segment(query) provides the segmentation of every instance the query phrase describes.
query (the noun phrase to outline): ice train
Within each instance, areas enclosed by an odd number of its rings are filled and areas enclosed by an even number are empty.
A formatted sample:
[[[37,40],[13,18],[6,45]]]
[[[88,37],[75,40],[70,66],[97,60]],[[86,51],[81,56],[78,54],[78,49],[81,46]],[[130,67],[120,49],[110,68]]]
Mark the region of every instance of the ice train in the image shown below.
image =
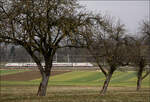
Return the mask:
[[[53,63],[53,66],[56,67],[91,67],[94,65],[91,63]],[[5,64],[5,67],[35,67],[38,65],[35,63],[9,63]],[[43,66],[46,66],[44,65],[46,64],[42,63]]]

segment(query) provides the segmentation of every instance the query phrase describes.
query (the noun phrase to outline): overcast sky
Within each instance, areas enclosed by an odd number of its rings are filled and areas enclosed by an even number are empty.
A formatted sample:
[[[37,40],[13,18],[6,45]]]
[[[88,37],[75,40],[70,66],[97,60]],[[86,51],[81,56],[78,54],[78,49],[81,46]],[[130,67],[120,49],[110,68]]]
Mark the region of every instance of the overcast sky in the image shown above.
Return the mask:
[[[104,14],[110,15],[116,18],[119,18],[123,24],[124,23],[126,26],[128,31],[132,33],[136,33],[138,30],[139,25],[142,20],[145,19],[149,19],[150,15],[149,11],[150,7],[150,1],[148,0],[140,0],[142,1],[138,0],[139,1],[133,0],[126,0],[122,1],[116,0],[110,0],[106,1],[100,0],[81,0],[78,2],[82,5],[87,6],[85,7],[89,10],[91,10],[95,12],[100,12]]]

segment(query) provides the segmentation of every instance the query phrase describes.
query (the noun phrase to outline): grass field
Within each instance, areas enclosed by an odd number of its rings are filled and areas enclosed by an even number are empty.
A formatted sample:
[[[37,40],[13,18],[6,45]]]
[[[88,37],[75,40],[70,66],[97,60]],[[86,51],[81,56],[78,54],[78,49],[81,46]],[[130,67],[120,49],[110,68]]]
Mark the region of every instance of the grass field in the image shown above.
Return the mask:
[[[50,77],[49,84],[50,85],[75,85],[96,86],[102,86],[105,79],[105,77],[102,72],[96,71],[71,71],[73,72],[69,72],[62,74],[57,75]],[[126,72],[122,72],[118,71],[114,73],[110,83],[110,86],[128,86],[135,87],[136,85],[136,80],[137,80],[136,76],[136,72],[132,71]],[[40,78],[32,80],[26,81],[1,81],[1,85],[39,85],[41,78],[39,79]],[[142,86],[146,87],[150,86],[150,75],[144,79],[142,83]],[[2,75],[6,75],[7,71],[3,71]],[[12,70],[12,74],[13,72],[17,73],[15,69],[15,71]],[[23,71],[18,71],[18,73],[21,72]],[[23,76],[26,77],[28,76]],[[9,73],[10,75],[10,72]]]
[[[1,80],[0,83],[0,102],[150,102],[150,75],[145,79],[143,80],[142,85],[142,89],[140,92],[136,92],[136,80],[137,80],[136,76],[136,72],[132,71],[126,72],[121,72],[119,71],[115,72],[111,80],[108,90],[107,94],[105,96],[101,96],[99,93],[103,84],[105,77],[101,72],[97,71],[90,71],[87,70],[83,71],[73,71],[52,76],[49,81],[49,84],[46,97],[37,97],[36,94],[41,78],[35,78],[34,80],[22,81],[9,81]],[[11,75],[23,72],[23,70],[13,70],[9,71],[5,70],[6,71],[2,70],[0,72],[0,76]],[[28,71],[30,74],[30,70],[25,70]]]
[[[110,87],[108,91],[105,96],[100,95],[99,93],[100,87],[94,87],[96,86],[91,87],[87,86],[48,86],[47,92],[47,96],[43,97],[38,97],[36,96],[37,88],[39,86],[3,86],[1,90],[0,98],[0,102],[150,102],[150,97],[149,99],[150,92],[149,92],[150,90],[146,88],[143,88],[140,92],[136,92],[134,88],[132,87]]]

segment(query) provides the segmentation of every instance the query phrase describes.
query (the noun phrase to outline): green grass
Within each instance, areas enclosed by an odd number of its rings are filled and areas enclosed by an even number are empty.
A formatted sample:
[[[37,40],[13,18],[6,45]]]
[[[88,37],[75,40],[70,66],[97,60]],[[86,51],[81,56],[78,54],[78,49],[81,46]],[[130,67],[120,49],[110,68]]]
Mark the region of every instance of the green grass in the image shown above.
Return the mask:
[[[87,85],[98,86],[102,86],[105,79],[105,75],[104,77],[103,73],[96,71],[73,71],[75,72],[71,72],[64,74],[51,77],[50,82],[49,80],[49,85]],[[110,85],[113,86],[136,86],[136,80],[137,80],[136,76],[136,72],[131,71],[129,72],[117,72],[119,71],[115,72],[111,80]],[[149,86],[149,80],[143,80],[143,81],[142,85],[145,86]],[[129,80],[133,78],[135,78],[135,79],[131,81],[132,80]],[[147,79],[149,77],[148,75]],[[39,79],[38,81],[40,81]]]
[[[134,77],[136,78],[136,76],[135,72],[128,72],[124,73],[120,73],[122,74],[120,75],[116,78],[112,78],[111,82],[114,83],[125,82],[129,80]],[[135,78],[135,80],[136,80],[136,79]]]
[[[73,71],[71,72],[70,72],[54,76],[50,77],[49,83],[47,84],[52,85],[64,85],[79,86],[77,85],[84,86],[102,86],[104,82],[105,78],[105,77],[102,72],[96,71]],[[133,71],[125,72],[116,71],[113,75],[111,81],[109,85],[112,86],[127,86],[136,87],[136,80],[137,82],[136,72]],[[34,79],[36,80],[26,81],[1,81],[1,85],[39,85],[41,79]],[[147,78],[142,81],[142,87],[149,87],[150,85],[150,79],[149,81],[150,74]]]
[[[29,71],[31,70],[26,70],[22,69],[24,70],[20,69],[12,69],[8,70],[0,70],[0,75],[4,75],[13,74],[21,72]]]

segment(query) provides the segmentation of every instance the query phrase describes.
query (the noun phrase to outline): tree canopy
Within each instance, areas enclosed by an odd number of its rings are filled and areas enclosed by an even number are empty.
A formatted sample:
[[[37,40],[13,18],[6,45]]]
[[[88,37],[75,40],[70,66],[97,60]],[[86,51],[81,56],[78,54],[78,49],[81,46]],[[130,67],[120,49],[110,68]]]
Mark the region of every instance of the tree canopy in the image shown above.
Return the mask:
[[[91,13],[84,12],[80,10],[81,6],[78,4],[76,0],[2,0],[0,3],[0,42],[11,43],[16,45],[20,45],[25,49],[35,62],[37,64],[42,76],[42,81],[39,88],[38,95],[43,96],[46,94],[46,89],[51,70],[52,66],[53,57],[55,53],[58,48],[71,47],[80,47],[85,45],[86,43],[84,37],[92,34],[91,30],[93,25],[94,26],[95,26],[94,22],[99,22],[103,27],[108,25],[104,24],[104,20],[100,16],[94,15]],[[46,66],[42,66],[41,61],[37,54],[38,52],[43,58]]]

